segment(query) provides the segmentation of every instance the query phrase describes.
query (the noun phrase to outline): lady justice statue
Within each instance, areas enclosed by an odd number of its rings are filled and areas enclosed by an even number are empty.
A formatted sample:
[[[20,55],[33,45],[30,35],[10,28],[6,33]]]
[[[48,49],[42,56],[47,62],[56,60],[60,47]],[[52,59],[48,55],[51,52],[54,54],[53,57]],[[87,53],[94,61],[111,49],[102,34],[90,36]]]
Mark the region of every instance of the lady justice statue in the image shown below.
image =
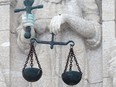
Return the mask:
[[[35,10],[34,9],[33,14],[30,14],[26,15],[25,13],[21,14],[17,20],[19,22],[19,26],[17,29],[18,36],[17,39],[17,43],[22,52],[27,53],[28,53],[30,46],[29,46],[31,38],[35,38],[35,37],[39,40],[50,40],[51,38],[50,32],[51,33],[55,33],[55,40],[58,41],[63,41],[73,40],[75,43],[74,50],[81,68],[83,75],[82,79],[80,83],[73,87],[102,87],[101,83],[100,85],[101,79],[103,77],[100,77],[99,72],[101,70],[96,67],[100,65],[97,61],[101,61],[101,58],[97,58],[96,61],[92,61],[91,57],[88,55],[92,53],[91,52],[90,50],[96,51],[97,48],[100,43],[101,39],[101,27],[99,23],[100,18],[99,17],[99,12],[95,0],[35,0],[34,6],[35,5],[40,4],[44,4],[44,8],[39,10]],[[57,46],[52,50],[50,49],[48,45],[42,45],[38,44],[40,45],[36,45],[36,48],[40,63],[43,70],[43,75],[41,79],[36,83],[32,84],[35,87],[68,87],[67,85],[63,83],[61,79],[61,75],[64,69],[66,61],[67,56],[69,51],[67,46]],[[31,26],[31,37],[30,39],[26,39],[24,36],[25,30],[27,26]],[[17,0],[17,8],[21,8],[22,2],[19,0]],[[94,57],[98,56],[98,54],[93,54]]]

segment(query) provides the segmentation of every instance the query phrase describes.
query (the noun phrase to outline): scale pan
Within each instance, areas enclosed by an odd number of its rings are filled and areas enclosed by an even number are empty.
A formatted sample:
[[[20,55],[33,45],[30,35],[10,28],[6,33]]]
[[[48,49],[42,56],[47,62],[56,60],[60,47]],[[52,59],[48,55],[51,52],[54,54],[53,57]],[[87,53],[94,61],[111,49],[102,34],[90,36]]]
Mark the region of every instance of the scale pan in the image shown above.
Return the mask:
[[[64,82],[65,83],[68,85],[72,85],[70,86],[78,84],[80,81],[82,77],[82,73],[81,72],[73,71],[67,71],[66,73],[65,71],[62,75],[62,79]]]
[[[22,71],[22,72],[24,79],[30,82],[34,82],[40,79],[42,75],[42,70],[37,68],[27,68]]]

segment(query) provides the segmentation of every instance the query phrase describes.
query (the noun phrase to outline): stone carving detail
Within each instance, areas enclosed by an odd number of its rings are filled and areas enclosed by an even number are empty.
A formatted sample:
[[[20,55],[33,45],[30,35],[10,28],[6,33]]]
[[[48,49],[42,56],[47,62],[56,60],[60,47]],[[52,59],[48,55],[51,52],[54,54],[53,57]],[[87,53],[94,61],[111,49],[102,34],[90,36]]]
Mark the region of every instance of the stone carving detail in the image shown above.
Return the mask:
[[[35,21],[33,21],[33,15],[29,14],[27,19],[26,14],[20,15],[20,19],[18,19],[19,23],[19,27],[17,29],[18,36],[17,38],[17,42],[19,47],[23,52],[27,53],[29,49],[29,46],[30,40],[25,38],[24,39],[25,27],[26,26],[30,25],[32,27],[31,32],[31,38],[35,37],[39,39],[40,40],[50,40],[51,37],[50,32],[56,33],[56,40],[59,41],[65,41],[72,40],[76,43],[75,48],[75,55],[76,53],[81,68],[83,73],[83,78],[79,85],[79,87],[87,87],[91,84],[94,83],[101,82],[101,80],[99,76],[95,78],[94,76],[88,76],[90,71],[88,71],[89,65],[86,64],[88,63],[87,54],[90,53],[86,51],[86,48],[95,48],[100,44],[101,38],[101,27],[99,23],[98,7],[97,6],[95,2],[95,0],[47,0],[41,0],[41,3],[35,3],[38,4],[43,4],[44,8],[40,10],[36,10],[32,13],[35,15]],[[46,45],[37,45],[36,48],[38,50],[37,53],[40,59],[39,59],[43,69],[44,75],[43,75],[41,80],[37,83],[36,83],[35,87],[37,86],[44,87],[66,87],[64,83],[62,81],[61,83],[61,78],[60,76],[63,71],[66,60],[66,58],[68,54],[68,47],[57,46],[52,50]],[[93,64],[99,65],[95,61],[91,61],[92,65]],[[19,5],[21,1],[18,1],[18,5],[16,6],[22,6],[20,5]],[[86,84],[85,86],[83,85]]]

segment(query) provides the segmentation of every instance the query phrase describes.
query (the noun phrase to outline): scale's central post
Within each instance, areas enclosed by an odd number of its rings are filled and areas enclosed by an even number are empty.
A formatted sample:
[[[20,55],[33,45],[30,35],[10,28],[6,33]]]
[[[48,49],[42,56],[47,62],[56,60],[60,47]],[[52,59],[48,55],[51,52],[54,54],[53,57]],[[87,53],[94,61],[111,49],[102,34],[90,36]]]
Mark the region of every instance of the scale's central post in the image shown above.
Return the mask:
[[[35,9],[38,9],[43,8],[43,5],[33,6],[32,8],[32,6],[34,2],[34,0],[25,0],[24,2],[25,8],[21,9],[16,9],[15,12],[18,13],[16,12],[26,11],[26,14],[31,14],[31,11]],[[31,37],[30,30],[31,32],[31,27],[29,26],[27,26],[25,30],[25,36],[24,34],[25,38],[29,39]]]

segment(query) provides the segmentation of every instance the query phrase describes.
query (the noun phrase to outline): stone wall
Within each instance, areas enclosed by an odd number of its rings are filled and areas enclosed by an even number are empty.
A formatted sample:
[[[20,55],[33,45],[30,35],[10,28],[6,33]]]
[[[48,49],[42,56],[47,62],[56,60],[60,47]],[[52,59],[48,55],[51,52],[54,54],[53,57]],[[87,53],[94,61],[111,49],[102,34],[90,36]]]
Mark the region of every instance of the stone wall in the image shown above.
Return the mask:
[[[115,0],[109,0],[111,1],[107,0],[102,0],[102,39],[103,53],[103,87],[113,87],[112,84],[112,80],[110,76],[109,75],[108,67],[109,69],[110,52],[114,49],[110,49],[114,46],[115,46],[116,42],[116,38],[115,23],[115,3],[116,5]]]
[[[23,79],[22,74],[22,68],[24,64],[23,59],[23,58],[27,58],[22,54],[22,56],[17,46],[16,41],[16,32],[15,34],[16,24],[17,24],[15,20],[16,16],[17,17],[14,13],[14,9],[16,4],[16,1],[14,0],[0,0],[0,87],[19,87],[21,86],[25,87],[29,87],[28,83]],[[21,62],[22,60],[22,64]]]
[[[9,77],[10,71],[9,73],[10,65],[10,1],[8,0],[0,0],[0,86],[3,87],[9,87],[9,80],[10,82]]]

